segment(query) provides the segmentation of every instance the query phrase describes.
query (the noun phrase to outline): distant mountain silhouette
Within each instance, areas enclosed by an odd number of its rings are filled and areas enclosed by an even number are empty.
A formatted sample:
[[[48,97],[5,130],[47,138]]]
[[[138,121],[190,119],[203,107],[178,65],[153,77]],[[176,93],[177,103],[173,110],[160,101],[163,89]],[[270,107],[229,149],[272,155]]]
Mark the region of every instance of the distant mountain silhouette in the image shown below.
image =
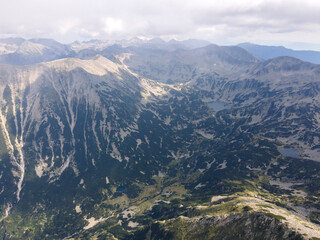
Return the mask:
[[[255,55],[265,60],[281,56],[288,56],[297,58],[301,60],[313,63],[320,64],[320,52],[318,51],[302,50],[294,50],[286,48],[282,46],[269,46],[259,45],[248,43],[242,43],[238,45],[238,46],[245,49]]]

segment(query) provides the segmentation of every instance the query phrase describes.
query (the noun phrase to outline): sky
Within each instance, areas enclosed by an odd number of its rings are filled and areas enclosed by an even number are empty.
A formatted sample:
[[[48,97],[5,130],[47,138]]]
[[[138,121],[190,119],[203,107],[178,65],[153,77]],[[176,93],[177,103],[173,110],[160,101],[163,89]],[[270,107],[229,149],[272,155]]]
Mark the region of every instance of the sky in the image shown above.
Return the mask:
[[[112,0],[0,0],[0,37],[52,38],[64,43],[69,43],[75,41],[86,41],[92,39],[128,39],[136,36],[146,38],[160,37],[166,40],[171,39],[183,40],[191,38],[202,39],[221,45],[232,45],[243,42],[249,42],[268,45],[283,45],[295,49],[301,49],[320,50],[320,0]]]

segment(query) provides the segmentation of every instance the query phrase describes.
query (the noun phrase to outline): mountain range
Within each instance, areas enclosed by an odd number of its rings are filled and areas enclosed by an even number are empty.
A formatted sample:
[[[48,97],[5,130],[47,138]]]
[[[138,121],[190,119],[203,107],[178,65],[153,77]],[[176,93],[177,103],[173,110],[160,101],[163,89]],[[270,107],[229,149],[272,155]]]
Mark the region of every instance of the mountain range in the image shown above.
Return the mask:
[[[0,91],[0,197],[1,215],[0,234],[3,239],[314,239],[320,239],[320,66],[291,57],[281,56],[265,60],[240,46],[220,46],[197,40],[166,42],[160,39],[145,41],[137,38],[126,41],[102,41],[76,42],[66,45],[47,39],[26,40],[18,38],[1,40]]]
[[[258,57],[266,60],[277,57],[282,56],[288,56],[300,59],[300,60],[309,62],[311,63],[320,64],[320,52],[318,51],[304,50],[294,50],[286,48],[282,46],[266,46],[249,43],[242,43],[238,45],[238,46],[245,49]]]

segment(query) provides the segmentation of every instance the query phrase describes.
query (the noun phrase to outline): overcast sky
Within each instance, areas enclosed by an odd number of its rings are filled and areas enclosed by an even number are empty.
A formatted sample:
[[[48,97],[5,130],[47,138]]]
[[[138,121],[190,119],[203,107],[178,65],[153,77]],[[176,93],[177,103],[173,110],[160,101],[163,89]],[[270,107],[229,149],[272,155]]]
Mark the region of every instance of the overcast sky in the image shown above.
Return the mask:
[[[155,37],[161,37],[165,39],[174,38],[180,40],[191,38],[205,39],[217,44],[225,45],[236,44],[242,42],[251,42],[272,45],[283,45],[297,49],[313,49],[320,50],[320,0],[160,0],[36,0],[0,0],[0,37],[6,37],[19,36],[27,38],[53,38],[59,41],[67,43],[75,40],[106,39],[120,39],[138,36],[150,38]]]

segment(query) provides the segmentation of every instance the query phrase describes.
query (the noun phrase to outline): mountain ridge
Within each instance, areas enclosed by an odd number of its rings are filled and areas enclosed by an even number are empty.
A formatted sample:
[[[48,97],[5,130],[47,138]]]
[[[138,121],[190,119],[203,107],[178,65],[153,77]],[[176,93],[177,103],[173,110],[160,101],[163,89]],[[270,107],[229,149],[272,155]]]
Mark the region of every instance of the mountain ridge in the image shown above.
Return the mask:
[[[320,52],[318,51],[304,50],[294,50],[280,46],[268,46],[260,45],[249,43],[241,43],[237,45],[245,49],[261,58],[266,60],[272,58],[274,58],[280,56],[289,56],[297,58],[302,60],[305,61],[317,64],[320,64]]]

